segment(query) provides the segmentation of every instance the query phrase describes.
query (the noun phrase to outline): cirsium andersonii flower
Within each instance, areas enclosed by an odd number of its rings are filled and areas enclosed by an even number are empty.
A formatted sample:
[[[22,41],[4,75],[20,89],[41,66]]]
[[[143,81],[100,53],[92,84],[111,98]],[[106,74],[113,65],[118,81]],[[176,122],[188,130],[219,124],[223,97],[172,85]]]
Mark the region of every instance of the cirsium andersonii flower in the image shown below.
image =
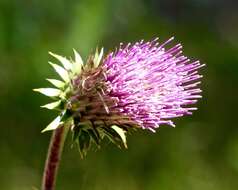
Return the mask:
[[[166,125],[175,126],[171,119],[185,115],[189,115],[197,108],[192,106],[201,96],[201,90],[197,87],[200,82],[199,80],[202,76],[198,74],[198,69],[204,66],[197,61],[192,61],[183,55],[181,50],[182,46],[178,44],[168,49],[164,47],[171,42],[173,38],[171,38],[162,44],[159,44],[157,39],[150,42],[146,42],[142,41],[124,46],[121,44],[118,50],[109,54],[103,58],[103,48],[99,53],[96,51],[95,55],[90,56],[85,64],[78,53],[74,51],[75,58],[73,60],[51,53],[49,53],[59,61],[61,65],[50,63],[63,80],[46,79],[57,88],[43,88],[34,90],[52,98],[54,102],[41,106],[48,109],[55,109],[59,111],[59,116],[42,131],[53,130],[65,124],[69,124],[74,134],[73,138],[78,143],[83,156],[93,140],[98,145],[105,136],[118,145],[124,145],[126,148],[126,132],[131,129],[143,128],[153,131],[161,125],[168,124]]]

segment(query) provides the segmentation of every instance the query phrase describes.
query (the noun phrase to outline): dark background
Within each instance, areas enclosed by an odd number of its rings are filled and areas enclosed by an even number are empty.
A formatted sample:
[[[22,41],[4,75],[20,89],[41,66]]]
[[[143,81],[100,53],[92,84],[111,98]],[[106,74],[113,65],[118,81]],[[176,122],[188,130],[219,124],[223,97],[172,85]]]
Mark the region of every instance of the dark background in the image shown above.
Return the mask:
[[[72,190],[76,189],[93,190],[218,190],[238,190],[238,127],[237,123],[238,93],[238,10],[237,1],[215,0],[114,0],[69,0],[65,1],[61,0],[0,0],[0,116],[1,128],[0,135],[0,190],[27,190],[33,187],[40,187],[41,177],[48,144],[51,133],[39,133],[56,115],[52,112],[38,108],[41,104],[48,103],[48,99],[33,92],[31,89],[49,85],[44,78],[54,75],[47,61],[51,59],[47,51],[51,51],[68,56],[73,56],[72,48],[77,49],[85,60],[89,53],[93,52],[96,46],[104,46],[106,51],[113,50],[121,42],[134,42],[142,39],[149,40],[159,36],[162,42],[172,36],[176,36],[174,44],[181,42],[184,46],[184,53],[192,58],[201,60],[207,66],[200,71],[204,76],[202,85],[203,97],[197,105],[199,109],[190,117],[184,117],[176,120],[177,128],[161,127],[155,135],[147,131],[141,131],[128,137],[129,150],[121,150],[110,144],[105,143],[100,151],[90,151],[86,159],[81,159],[77,149],[70,149],[70,137],[66,145],[61,164],[57,185],[57,190]]]

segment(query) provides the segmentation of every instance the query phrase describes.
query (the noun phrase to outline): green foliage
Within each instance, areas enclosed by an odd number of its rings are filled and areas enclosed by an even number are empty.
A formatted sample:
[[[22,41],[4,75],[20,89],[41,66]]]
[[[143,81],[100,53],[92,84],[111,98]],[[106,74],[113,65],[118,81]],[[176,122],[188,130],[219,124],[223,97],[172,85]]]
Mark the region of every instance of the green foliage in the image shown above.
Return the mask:
[[[121,128],[115,125],[114,125],[110,127],[105,126],[99,127],[96,128],[91,125],[80,125],[74,124],[72,129],[73,135],[72,137],[73,141],[73,146],[75,143],[78,147],[82,158],[85,157],[89,149],[92,145],[92,144],[96,145],[97,148],[100,148],[100,145],[102,141],[106,138],[111,142],[118,146],[119,148],[123,147],[127,148],[125,131]]]

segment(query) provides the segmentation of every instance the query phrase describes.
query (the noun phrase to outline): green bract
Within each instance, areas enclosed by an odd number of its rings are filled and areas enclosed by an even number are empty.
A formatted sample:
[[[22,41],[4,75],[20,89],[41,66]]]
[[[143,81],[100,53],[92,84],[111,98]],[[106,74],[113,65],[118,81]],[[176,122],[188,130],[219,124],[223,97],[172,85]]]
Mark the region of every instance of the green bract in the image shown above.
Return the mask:
[[[66,125],[70,125],[73,133],[73,141],[79,145],[80,152],[82,156],[86,155],[87,151],[93,141],[99,148],[102,138],[107,137],[111,141],[116,144],[120,147],[122,146],[127,147],[126,140],[125,129],[115,125],[107,126],[103,123],[96,125],[92,122],[85,122],[81,121],[79,115],[76,116],[74,112],[76,108],[79,109],[84,106],[82,102],[78,101],[73,103],[70,101],[72,97],[79,89],[75,87],[74,80],[79,80],[81,75],[85,72],[88,72],[92,70],[96,70],[100,65],[102,61],[103,55],[103,50],[102,48],[99,54],[97,49],[95,55],[91,57],[85,65],[80,55],[74,49],[74,60],[68,59],[62,56],[49,52],[50,56],[51,55],[59,61],[61,65],[50,62],[49,63],[60,77],[62,80],[56,79],[45,79],[48,81],[55,87],[53,88],[44,88],[34,89],[34,91],[39,92],[51,98],[53,101],[40,107],[52,110],[56,110],[60,113],[58,115],[42,132],[53,130]],[[104,104],[104,101],[99,92],[99,97]],[[107,109],[106,104],[103,108]]]

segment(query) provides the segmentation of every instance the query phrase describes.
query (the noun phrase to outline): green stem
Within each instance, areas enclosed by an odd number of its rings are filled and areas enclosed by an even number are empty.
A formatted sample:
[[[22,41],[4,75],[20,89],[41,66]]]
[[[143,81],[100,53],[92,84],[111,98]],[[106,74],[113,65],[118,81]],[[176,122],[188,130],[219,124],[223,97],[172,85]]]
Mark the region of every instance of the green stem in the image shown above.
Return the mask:
[[[45,165],[43,176],[42,185],[42,190],[54,190],[55,188],[56,179],[57,173],[58,168],[62,153],[62,152],[69,127],[67,126],[64,126],[60,127],[55,130],[54,131],[51,138],[47,156],[46,160]]]

